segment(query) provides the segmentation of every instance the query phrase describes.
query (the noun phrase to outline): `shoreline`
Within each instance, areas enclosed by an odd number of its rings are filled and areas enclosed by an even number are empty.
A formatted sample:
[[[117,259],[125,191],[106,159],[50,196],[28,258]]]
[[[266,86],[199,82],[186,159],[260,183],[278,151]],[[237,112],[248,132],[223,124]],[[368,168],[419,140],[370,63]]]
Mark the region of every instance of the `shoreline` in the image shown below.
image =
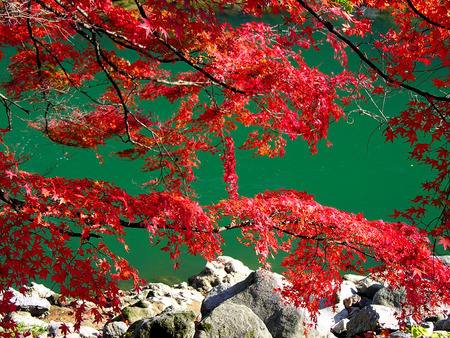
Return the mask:
[[[216,261],[207,263],[204,269],[184,282],[171,286],[161,283],[148,283],[139,294],[131,290],[123,292],[121,296],[122,314],[116,317],[106,316],[103,321],[96,323],[88,315],[83,322],[80,332],[69,334],[69,338],[84,337],[148,337],[137,332],[151,332],[163,322],[177,323],[179,331],[182,326],[186,331],[182,337],[215,337],[219,332],[228,332],[227,337],[239,337],[254,332],[255,337],[304,337],[304,332],[308,332],[308,337],[350,337],[370,331],[370,327],[375,328],[374,334],[384,331],[389,333],[389,337],[413,337],[402,325],[411,330],[422,330],[430,336],[434,332],[434,337],[450,337],[450,319],[447,315],[450,311],[450,307],[436,308],[434,314],[421,323],[414,322],[411,317],[402,323],[397,320],[395,313],[401,311],[401,303],[406,300],[406,292],[399,290],[392,290],[382,283],[367,276],[345,275],[335,303],[331,307],[323,304],[319,310],[316,327],[307,309],[295,308],[282,302],[281,295],[273,292],[274,288],[284,283],[281,275],[266,271],[252,271],[241,262],[230,257],[220,256]],[[34,337],[44,338],[53,337],[61,337],[61,326],[64,322],[73,330],[72,310],[70,306],[76,299],[63,304],[58,300],[58,295],[43,285],[32,283],[26,295],[16,295],[16,301],[20,303],[22,310],[12,314],[12,319],[23,327],[24,333],[28,326]],[[450,256],[445,256],[446,262],[450,265]],[[239,326],[239,321],[244,321],[245,325]],[[33,307],[31,299],[36,302]]]

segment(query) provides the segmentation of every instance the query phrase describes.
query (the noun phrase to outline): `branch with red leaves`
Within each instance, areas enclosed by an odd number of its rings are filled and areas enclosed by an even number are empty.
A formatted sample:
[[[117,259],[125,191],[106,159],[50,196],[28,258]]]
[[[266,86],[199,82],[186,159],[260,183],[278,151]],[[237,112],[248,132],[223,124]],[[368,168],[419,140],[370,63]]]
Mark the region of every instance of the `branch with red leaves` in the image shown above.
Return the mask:
[[[373,62],[368,58],[364,52],[362,52],[360,48],[348,38],[338,31],[331,22],[325,19],[315,11],[305,1],[301,0],[295,0],[304,8],[319,22],[331,33],[336,36],[339,40],[344,42],[352,51],[356,53],[361,60],[380,77],[387,82],[396,86],[399,86],[421,96],[425,98],[431,102],[435,101],[439,101],[450,102],[450,97],[446,95],[447,96],[438,96],[426,91],[418,89],[416,87],[401,81],[396,80],[387,74]]]
[[[313,313],[319,304],[310,302],[310,295],[325,296],[340,286],[342,270],[377,275],[393,285],[411,290],[410,303],[420,309],[429,294],[449,304],[449,270],[433,257],[437,244],[448,250],[450,153],[448,149],[450,105],[449,88],[448,15],[450,3],[431,1],[366,1],[365,5],[384,10],[388,8],[393,19],[387,32],[377,32],[370,21],[359,13],[360,0],[341,1],[239,1],[246,22],[230,26],[210,7],[198,7],[196,1],[134,0],[138,9],[126,10],[109,1],[83,0],[23,0],[0,3],[0,56],[5,75],[0,96],[9,124],[1,133],[0,188],[0,256],[5,258],[1,265],[0,292],[37,278],[48,278],[61,287],[61,293],[105,306],[104,294],[113,299],[118,292],[117,281],[131,279],[139,286],[138,272],[109,249],[102,239],[109,235],[125,246],[125,229],[138,228],[148,231],[150,239],[167,243],[163,248],[178,265],[182,249],[210,260],[220,254],[225,230],[240,229],[243,245],[252,246],[262,265],[269,268],[271,257],[285,251],[283,266],[292,286],[283,293],[295,304],[307,303]],[[353,102],[370,116],[366,94],[388,124],[385,134],[387,141],[399,139],[409,142],[411,159],[431,168],[435,178],[423,183],[424,194],[413,199],[411,208],[394,214],[407,220],[409,224],[367,220],[363,217],[317,204],[308,194],[292,190],[268,191],[249,198],[239,195],[236,151],[251,151],[256,156],[283,157],[288,140],[304,139],[313,154],[319,141],[328,138],[328,125],[345,117]],[[50,178],[20,170],[22,166],[3,133],[13,133],[13,119],[22,117],[23,113],[29,125],[60,144],[98,152],[99,147],[108,147],[113,139],[127,145],[128,149],[114,150],[121,159],[142,160],[142,170],[149,174],[145,195],[132,196],[108,182],[85,179]],[[194,188],[202,154],[219,157],[224,171],[219,172],[229,199],[201,207]],[[406,90],[413,96],[402,111],[389,118],[377,99],[385,100]],[[310,62],[324,44],[334,50],[337,69],[331,73]],[[169,112],[143,108],[162,99],[174,104]],[[430,209],[440,212],[428,232],[421,228]],[[351,69],[346,52],[354,52],[364,66]],[[282,21],[276,26],[259,18],[271,11]],[[369,257],[376,263],[368,270],[363,263]],[[235,137],[237,129],[245,130],[246,138]],[[12,52],[11,58],[3,56],[3,46]],[[80,238],[78,247],[69,244]],[[226,1],[217,1],[219,10]],[[82,307],[76,313],[80,320]]]

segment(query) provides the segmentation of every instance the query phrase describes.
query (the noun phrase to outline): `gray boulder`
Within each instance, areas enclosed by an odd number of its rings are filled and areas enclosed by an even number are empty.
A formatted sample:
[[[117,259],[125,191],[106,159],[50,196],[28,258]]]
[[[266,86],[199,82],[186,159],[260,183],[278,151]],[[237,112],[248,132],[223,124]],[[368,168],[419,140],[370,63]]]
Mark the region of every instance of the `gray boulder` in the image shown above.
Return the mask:
[[[438,330],[450,331],[450,318],[448,318],[444,320],[440,320],[436,322],[435,329]]]
[[[215,261],[207,262],[205,268],[197,275],[192,276],[188,278],[188,284],[197,290],[207,292],[216,286],[224,283],[233,284],[237,283],[245,279],[252,271],[240,261],[227,256],[219,256]]]
[[[353,295],[357,293],[357,289],[355,283],[352,282],[347,280],[344,280],[341,285],[339,290],[336,295],[336,301],[339,303],[343,303],[345,299],[346,299],[353,296]]]
[[[218,306],[226,300],[230,298],[235,294],[231,284],[225,283],[217,286],[210,290],[203,300],[201,307],[201,312],[204,314],[209,314],[212,310]]]
[[[272,336],[263,322],[251,309],[246,306],[225,302],[217,307],[206,317],[202,320],[197,331],[196,338],[211,338],[220,337],[235,338],[248,337],[271,338]]]
[[[350,320],[347,324],[347,337],[352,337],[359,334],[369,331],[375,330],[375,331],[387,329],[392,330],[398,330],[399,326],[398,322],[395,316],[395,309],[387,307],[380,305],[370,305],[363,308],[353,317]]]
[[[245,280],[225,289],[222,293],[214,294],[215,299],[214,303],[218,305],[226,303],[244,305],[251,309],[264,323],[273,337],[304,337],[305,328],[309,333],[310,336],[319,334],[317,330],[309,328],[308,324],[312,324],[307,309],[299,308],[285,304],[282,299],[280,293],[274,291],[275,288],[283,286],[284,280],[281,275],[266,271],[254,271]],[[202,313],[203,317],[207,317],[212,310],[212,306],[202,306]],[[208,296],[205,298],[208,303]]]
[[[450,255],[446,255],[444,256],[437,256],[437,258],[441,260],[443,264],[448,265],[446,266],[450,266]]]
[[[406,297],[406,290],[403,288],[392,289],[388,288],[382,288],[374,294],[372,305],[381,305],[394,308],[400,310],[407,300]]]
[[[125,322],[120,321],[118,322],[110,322],[105,325],[102,332],[104,338],[117,338],[127,332],[128,326]]]
[[[154,317],[140,320],[130,327],[128,331],[132,331],[130,338],[190,338],[194,337],[195,331],[195,313],[191,311],[178,311],[172,312],[166,311],[168,312],[163,312]]]
[[[377,282],[368,276],[355,283],[358,293],[360,296],[364,296],[370,299],[372,299],[377,292],[384,287],[383,285]]]
[[[41,298],[38,296],[28,296],[21,293],[15,290],[10,289],[14,295],[11,299],[11,302],[17,306],[19,310],[28,312],[34,316],[39,316],[48,312],[50,309],[51,304],[47,299]]]
[[[50,303],[52,305],[60,305],[61,303],[59,299],[59,295],[53,291],[42,284],[34,283],[36,282],[31,282],[31,286],[27,288],[27,291],[28,295],[47,299]]]
[[[20,325],[24,327],[24,328],[41,327],[45,329],[47,329],[48,325],[49,324],[37,318],[30,316],[32,315],[28,312],[12,312],[11,314],[11,318],[15,323]]]
[[[328,307],[323,309],[320,309],[317,318],[317,324],[314,329],[317,331],[316,336],[321,338],[328,337],[335,337],[332,333],[332,328],[334,327],[343,320],[345,320],[348,315],[347,311],[341,303],[336,304],[338,305]],[[308,336],[309,338],[315,332],[310,332]]]

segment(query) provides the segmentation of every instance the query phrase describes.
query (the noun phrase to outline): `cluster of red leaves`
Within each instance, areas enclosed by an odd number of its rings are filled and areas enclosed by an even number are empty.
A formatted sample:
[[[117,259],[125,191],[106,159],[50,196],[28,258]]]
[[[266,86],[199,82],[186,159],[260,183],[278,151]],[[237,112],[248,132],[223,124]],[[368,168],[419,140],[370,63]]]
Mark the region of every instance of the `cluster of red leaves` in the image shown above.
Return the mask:
[[[120,309],[117,281],[133,279],[137,287],[140,283],[137,271],[121,258],[111,252],[103,242],[90,239],[106,235],[112,235],[123,241],[124,230],[119,221],[118,211],[132,201],[116,188],[106,184],[85,179],[69,180],[58,178],[48,179],[21,171],[15,166],[9,153],[1,152],[2,174],[0,178],[2,191],[6,193],[11,203],[2,206],[0,217],[0,224],[2,236],[0,245],[1,265],[0,291],[3,296],[1,303],[2,314],[10,312],[7,294],[10,287],[26,286],[32,280],[49,280],[61,293],[63,300],[67,297],[75,297],[81,301],[74,310],[76,321],[81,322],[86,306],[85,302],[93,302],[101,308],[110,307],[116,312]],[[77,243],[70,240],[74,233],[74,228],[79,229]],[[101,320],[100,312],[94,312],[95,320]],[[9,320],[9,316],[4,316],[2,326]],[[22,198],[19,203],[14,197]]]
[[[117,155],[131,159],[144,158],[143,170],[160,173],[158,177],[147,184],[150,193],[132,197],[112,184],[84,179],[47,178],[20,170],[8,147],[0,152],[2,205],[0,212],[2,232],[0,292],[3,296],[0,311],[10,312],[8,287],[23,285],[35,278],[50,278],[58,285],[63,296],[71,296],[103,306],[118,293],[117,281],[127,279],[140,282],[136,271],[108,249],[101,236],[113,236],[124,243],[125,227],[147,228],[152,240],[168,240],[165,249],[176,261],[184,244],[190,253],[213,259],[221,250],[220,231],[241,227],[244,243],[253,247],[267,268],[269,257],[281,250],[289,253],[284,262],[291,285],[283,293],[296,304],[304,304],[317,311],[319,298],[340,287],[340,271],[366,272],[362,264],[369,256],[379,264],[372,272],[409,291],[409,301],[413,306],[435,305],[435,300],[424,299],[431,294],[448,303],[448,269],[432,258],[432,247],[413,221],[422,219],[428,206],[440,210],[440,217],[429,233],[447,248],[449,227],[448,133],[449,99],[441,91],[446,89],[450,80],[448,73],[449,5],[437,0],[415,1],[360,1],[249,0],[236,3],[251,18],[271,11],[284,19],[276,26],[256,20],[235,27],[217,18],[213,8],[202,1],[149,0],[128,11],[108,1],[76,0],[33,0],[1,3],[0,46],[14,50],[8,64],[9,79],[1,84],[1,101],[11,119],[11,107],[32,114],[44,112],[30,123],[54,141],[69,146],[94,149],[113,138],[131,145]],[[287,139],[303,138],[315,154],[318,141],[327,137],[329,124],[346,116],[343,110],[355,100],[364,100],[363,91],[382,96],[404,88],[415,95],[407,110],[389,120],[386,139],[405,138],[411,145],[411,158],[432,167],[436,175],[434,181],[424,183],[425,194],[414,199],[415,207],[395,214],[406,218],[411,225],[376,221],[321,206],[304,193],[290,191],[268,192],[249,199],[238,195],[235,148],[254,151],[255,156],[283,156]],[[201,151],[220,156],[229,198],[215,205],[200,207],[192,187]],[[323,44],[333,49],[340,72],[328,75],[306,62],[302,49],[320,50]],[[392,29],[382,35],[372,30],[371,21],[362,16],[361,5],[389,11],[395,21]],[[173,113],[144,111],[145,102],[164,99],[176,104]],[[438,89],[432,93],[415,85],[422,71]],[[347,54],[349,48],[360,58],[362,65],[355,73],[350,70]],[[238,145],[231,132],[240,127],[249,127],[248,138]],[[366,53],[357,44],[371,40],[373,49]],[[218,219],[231,219],[231,226],[219,226]],[[80,321],[84,307],[81,303],[75,311]],[[227,1],[214,1],[220,10]],[[182,72],[171,64],[183,64]],[[69,241],[79,237],[77,245]]]
[[[85,311],[85,302],[92,302],[101,308],[111,308],[116,312],[120,310],[118,280],[133,280],[137,289],[142,283],[136,270],[130,266],[127,261],[111,252],[103,240],[107,236],[113,236],[129,250],[124,240],[125,233],[122,219],[127,219],[128,225],[138,221],[139,228],[148,229],[151,238],[159,237],[169,240],[163,251],[169,251],[174,261],[179,259],[181,245],[188,244],[189,253],[195,255],[200,253],[207,259],[213,259],[220,250],[221,239],[214,232],[214,223],[196,202],[180,194],[170,193],[154,193],[132,197],[122,190],[107,183],[83,179],[47,178],[21,171],[14,165],[12,153],[2,152],[0,185],[10,203],[3,206],[0,215],[1,236],[0,253],[3,258],[0,267],[0,291],[3,296],[0,308],[3,314],[11,311],[8,288],[27,285],[30,280],[45,280],[49,278],[54,286],[59,290],[62,297],[73,297],[83,301],[75,307],[75,319],[80,322]],[[101,319],[100,312],[95,312],[97,321]],[[74,237],[80,238],[76,242],[69,240]],[[9,320],[5,316],[3,325]]]
[[[282,291],[289,301],[298,306],[306,306],[313,312],[318,311],[320,300],[327,299],[333,304],[336,291],[340,289],[342,271],[352,271],[359,274],[365,272],[363,266],[369,257],[377,267],[369,269],[373,276],[385,280],[395,287],[404,287],[407,291],[409,311],[420,313],[425,313],[434,306],[445,304],[449,301],[448,288],[448,278],[450,269],[432,256],[428,239],[416,227],[400,223],[389,223],[382,221],[369,221],[360,215],[348,213],[329,207],[325,207],[314,201],[312,196],[302,192],[283,190],[261,194],[251,198],[242,198],[238,201],[223,201],[216,206],[216,211],[222,216],[230,216],[235,224],[242,224],[243,241],[248,245],[252,245],[262,264],[270,268],[268,259],[282,251],[289,253],[282,264],[287,269],[285,274],[290,283]],[[395,246],[391,243],[395,237]]]
[[[448,4],[433,0],[431,1],[399,1],[389,2],[396,25],[373,44],[380,52],[380,59],[385,65],[389,80],[383,90],[373,92],[379,96],[392,88],[415,86],[416,92],[407,104],[407,108],[389,120],[385,133],[387,141],[393,142],[396,137],[410,144],[410,159],[420,164],[429,166],[434,178],[422,184],[424,193],[414,198],[411,207],[403,211],[395,210],[394,218],[401,217],[409,222],[427,230],[431,236],[443,243],[449,240],[450,220],[450,194],[450,176],[448,143],[450,139],[450,99],[446,92],[450,79],[450,51],[448,41],[450,37],[450,21],[443,14],[449,12]],[[437,217],[430,222],[429,212]]]

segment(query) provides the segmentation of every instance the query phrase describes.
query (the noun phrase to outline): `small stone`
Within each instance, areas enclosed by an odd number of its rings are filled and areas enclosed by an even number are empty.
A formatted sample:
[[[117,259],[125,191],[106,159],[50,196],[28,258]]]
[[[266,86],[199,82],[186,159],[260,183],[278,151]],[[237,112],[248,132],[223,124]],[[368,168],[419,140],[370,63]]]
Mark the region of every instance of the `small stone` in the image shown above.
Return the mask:
[[[408,333],[401,331],[395,331],[390,334],[390,338],[412,338],[412,335],[409,333]]]
[[[127,332],[128,326],[125,322],[120,321],[118,322],[111,322],[106,324],[103,329],[103,337],[106,338],[117,338]]]
[[[353,295],[343,300],[343,304],[347,311],[350,312],[350,308],[358,305],[355,304],[357,304],[361,301],[361,297],[357,294],[353,294]]]

